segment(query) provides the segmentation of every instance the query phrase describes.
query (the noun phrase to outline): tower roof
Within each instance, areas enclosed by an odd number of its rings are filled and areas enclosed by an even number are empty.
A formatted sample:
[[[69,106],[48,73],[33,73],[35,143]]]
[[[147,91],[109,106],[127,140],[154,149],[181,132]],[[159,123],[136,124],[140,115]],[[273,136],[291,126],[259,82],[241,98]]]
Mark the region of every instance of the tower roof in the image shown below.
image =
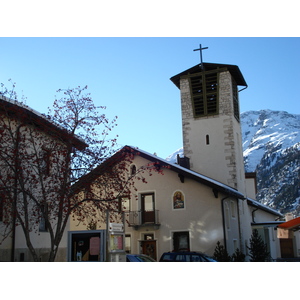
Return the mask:
[[[171,81],[179,88],[180,88],[180,78],[185,75],[191,74],[198,73],[202,71],[202,66],[204,67],[205,71],[210,71],[220,69],[227,69],[231,74],[235,80],[237,85],[242,86],[247,86],[247,84],[238,66],[234,65],[225,64],[213,63],[204,63],[202,64],[198,64],[193,67],[186,70],[170,78]]]

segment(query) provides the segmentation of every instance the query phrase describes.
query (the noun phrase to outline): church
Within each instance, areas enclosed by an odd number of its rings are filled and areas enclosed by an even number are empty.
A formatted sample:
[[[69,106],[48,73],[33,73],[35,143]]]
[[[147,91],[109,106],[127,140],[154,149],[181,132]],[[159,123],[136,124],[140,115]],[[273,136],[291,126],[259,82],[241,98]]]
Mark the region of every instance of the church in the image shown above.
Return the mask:
[[[130,167],[130,175],[143,166],[153,163],[161,169],[163,174],[144,175],[145,181],[135,180],[135,188],[130,195],[122,195],[117,200],[124,215],[124,226],[115,230],[108,230],[115,224],[96,224],[92,231],[87,231],[87,226],[71,220],[69,236],[69,261],[76,260],[72,253],[76,252],[76,243],[83,240],[83,234],[96,234],[97,230],[105,232],[100,236],[108,241],[107,255],[113,256],[117,253],[143,253],[158,260],[164,252],[188,250],[199,251],[212,256],[218,242],[226,248],[230,256],[238,249],[246,255],[246,260],[249,260],[248,248],[253,229],[258,229],[273,259],[280,257],[280,246],[276,235],[277,225],[284,221],[279,221],[283,216],[278,212],[255,201],[256,188],[255,174],[245,174],[243,156],[239,104],[240,91],[247,88],[247,84],[238,66],[234,65],[202,62],[202,48],[200,44],[201,63],[194,66],[172,77],[171,80],[180,91],[182,119],[183,147],[183,156],[178,156],[175,164],[139,149],[127,146],[119,151],[130,151],[134,154]],[[91,187],[103,171],[103,167],[99,166],[89,177]],[[90,260],[88,246],[79,259]],[[76,187],[78,193],[84,189],[79,181]],[[78,240],[74,239],[76,233],[81,233]],[[109,261],[123,261],[118,258]]]

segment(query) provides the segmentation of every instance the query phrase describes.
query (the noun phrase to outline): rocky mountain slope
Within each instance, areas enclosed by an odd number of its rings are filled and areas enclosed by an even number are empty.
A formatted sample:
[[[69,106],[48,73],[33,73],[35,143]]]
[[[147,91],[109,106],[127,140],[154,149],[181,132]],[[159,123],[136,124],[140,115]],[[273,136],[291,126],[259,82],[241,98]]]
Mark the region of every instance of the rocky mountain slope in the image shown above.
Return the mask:
[[[300,211],[300,115],[287,113],[283,111],[262,110],[260,111],[249,111],[241,114],[241,121],[243,137],[243,146],[245,166],[246,172],[252,172],[256,171],[258,190],[257,198],[260,202],[278,210],[283,213],[293,211],[297,216]]]

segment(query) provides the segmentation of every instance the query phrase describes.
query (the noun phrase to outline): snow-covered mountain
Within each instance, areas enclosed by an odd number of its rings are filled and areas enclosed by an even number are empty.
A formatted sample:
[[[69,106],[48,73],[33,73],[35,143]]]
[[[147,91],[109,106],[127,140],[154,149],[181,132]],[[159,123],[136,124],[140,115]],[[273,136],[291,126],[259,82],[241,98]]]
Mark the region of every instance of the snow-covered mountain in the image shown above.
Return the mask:
[[[249,111],[241,114],[242,137],[245,168],[245,172],[256,172],[257,176],[257,187],[258,189],[257,200],[264,204],[283,212],[293,212],[297,215],[300,215],[300,115],[296,114],[291,114],[284,111],[261,110],[259,111]],[[180,148],[166,159],[171,162],[176,162],[177,153],[182,155],[184,149]]]
[[[257,175],[257,186],[258,190],[257,199],[262,203],[283,212],[293,212],[298,216],[300,212],[300,115],[296,114],[291,114],[284,111],[260,110],[262,111],[249,111],[241,114],[241,119],[245,168],[246,172],[251,172],[256,171]]]
[[[173,153],[169,155],[169,156],[165,159],[171,163],[177,163],[177,155],[180,154],[178,155],[183,156],[183,147],[180,148]]]
[[[272,153],[273,157],[275,156],[285,149],[287,149],[300,142],[300,115],[292,114],[282,111],[263,110],[259,111],[249,111],[241,114],[241,121],[243,141],[243,149],[246,172],[254,172],[260,161],[266,153]]]

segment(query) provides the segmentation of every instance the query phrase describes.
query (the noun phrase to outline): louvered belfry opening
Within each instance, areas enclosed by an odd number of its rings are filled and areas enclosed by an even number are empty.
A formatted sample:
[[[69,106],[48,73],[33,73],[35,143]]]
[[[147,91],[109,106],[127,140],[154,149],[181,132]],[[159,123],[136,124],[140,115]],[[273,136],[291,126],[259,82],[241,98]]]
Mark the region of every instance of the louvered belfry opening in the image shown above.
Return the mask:
[[[218,72],[202,72],[200,73],[193,74],[189,76],[192,97],[194,113],[194,117],[200,117],[210,115],[214,115],[218,114]]]

